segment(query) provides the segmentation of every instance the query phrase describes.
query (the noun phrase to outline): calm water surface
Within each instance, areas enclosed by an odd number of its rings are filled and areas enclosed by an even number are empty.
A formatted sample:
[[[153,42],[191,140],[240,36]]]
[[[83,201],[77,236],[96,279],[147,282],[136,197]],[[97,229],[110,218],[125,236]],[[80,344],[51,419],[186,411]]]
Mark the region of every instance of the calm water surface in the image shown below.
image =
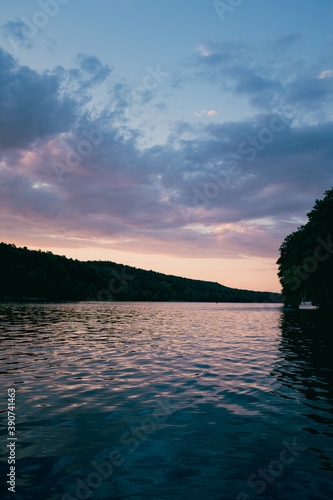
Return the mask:
[[[16,495],[6,492],[4,477],[8,473],[7,414],[2,412],[0,429],[4,444],[0,457],[1,479],[5,498],[22,500],[123,499],[139,500],[148,499],[216,500],[229,499],[329,500],[333,498],[333,454],[332,383],[331,318],[320,311],[283,311],[280,306],[266,304],[137,303],[77,303],[73,304],[0,304],[0,347],[2,408],[6,408],[7,388],[16,388]]]

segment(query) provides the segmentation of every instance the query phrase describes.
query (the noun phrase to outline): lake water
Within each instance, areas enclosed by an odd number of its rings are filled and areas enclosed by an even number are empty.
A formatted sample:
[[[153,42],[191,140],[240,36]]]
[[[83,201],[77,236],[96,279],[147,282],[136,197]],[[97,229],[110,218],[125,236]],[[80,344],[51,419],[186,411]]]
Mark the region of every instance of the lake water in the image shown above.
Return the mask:
[[[5,498],[22,500],[121,499],[227,500],[231,499],[328,500],[333,499],[333,450],[332,385],[331,316],[323,311],[284,311],[274,304],[128,303],[105,303],[37,304],[0,304],[0,348],[2,409],[6,408],[7,388],[16,388],[16,494],[8,492],[4,477],[8,474],[7,415],[3,410],[0,429],[4,445],[0,455],[1,480]]]

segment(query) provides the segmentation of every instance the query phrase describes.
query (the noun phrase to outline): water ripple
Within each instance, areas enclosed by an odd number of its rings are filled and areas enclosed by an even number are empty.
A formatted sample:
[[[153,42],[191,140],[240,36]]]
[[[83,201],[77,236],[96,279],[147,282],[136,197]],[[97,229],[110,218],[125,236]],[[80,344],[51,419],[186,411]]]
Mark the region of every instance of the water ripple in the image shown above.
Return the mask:
[[[94,470],[92,463],[99,463],[117,449],[125,460],[96,490],[92,489],[91,498],[171,499],[218,499],[256,497],[256,488],[247,481],[249,477],[279,458],[287,440],[291,444],[296,437],[304,449],[293,465],[285,466],[283,474],[266,485],[265,498],[287,500],[297,498],[322,500],[331,497],[330,487],[333,469],[332,368],[325,315],[314,312],[284,311],[278,306],[266,304],[108,303],[75,303],[71,304],[0,304],[0,339],[1,387],[16,387],[18,436],[17,489],[25,492],[19,499],[58,500],[66,493],[77,499],[77,480],[85,481]],[[7,456],[4,452],[0,457],[1,470],[7,468]],[[3,436],[8,432],[2,419],[0,429]]]

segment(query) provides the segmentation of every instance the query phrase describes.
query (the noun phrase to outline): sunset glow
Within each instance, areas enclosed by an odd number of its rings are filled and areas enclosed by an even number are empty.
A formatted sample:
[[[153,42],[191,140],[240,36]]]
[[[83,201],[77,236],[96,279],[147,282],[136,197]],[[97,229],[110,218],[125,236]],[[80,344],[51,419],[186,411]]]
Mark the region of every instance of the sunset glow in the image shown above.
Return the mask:
[[[331,65],[332,9],[310,1],[304,10],[283,0],[278,13],[265,4],[245,2],[230,11],[223,22],[211,4],[203,1],[183,2],[179,9],[174,2],[155,3],[151,0],[138,4],[134,2],[67,2],[43,28],[32,29],[40,6],[20,1],[3,5],[0,59],[4,100],[0,101],[0,165],[1,241],[85,260],[108,260],[185,277],[216,281],[227,286],[257,290],[280,291],[276,263],[283,238],[303,223],[315,200],[333,185],[332,154],[332,99],[333,83]]]

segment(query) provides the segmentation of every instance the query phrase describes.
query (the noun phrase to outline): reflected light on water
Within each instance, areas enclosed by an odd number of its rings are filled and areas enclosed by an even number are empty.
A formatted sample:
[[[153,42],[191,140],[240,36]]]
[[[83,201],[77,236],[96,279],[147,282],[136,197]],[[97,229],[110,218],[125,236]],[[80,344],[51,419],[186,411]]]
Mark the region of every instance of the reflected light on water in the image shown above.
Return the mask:
[[[78,478],[83,481],[93,470],[91,464],[100,462],[114,450],[122,454],[124,461],[102,485],[91,493],[91,498],[165,499],[236,498],[240,493],[256,499],[256,489],[247,482],[249,477],[280,454],[285,440],[297,439],[306,450],[265,490],[264,499],[331,498],[330,481],[332,477],[332,366],[324,311],[284,311],[276,304],[135,303],[74,303],[70,304],[4,304],[0,306],[1,387],[15,387],[17,394],[18,449],[17,454],[17,489],[24,499],[60,499],[65,493],[75,498]],[[1,470],[7,467],[5,452],[1,457]],[[1,433],[6,436],[6,424],[1,421]]]

